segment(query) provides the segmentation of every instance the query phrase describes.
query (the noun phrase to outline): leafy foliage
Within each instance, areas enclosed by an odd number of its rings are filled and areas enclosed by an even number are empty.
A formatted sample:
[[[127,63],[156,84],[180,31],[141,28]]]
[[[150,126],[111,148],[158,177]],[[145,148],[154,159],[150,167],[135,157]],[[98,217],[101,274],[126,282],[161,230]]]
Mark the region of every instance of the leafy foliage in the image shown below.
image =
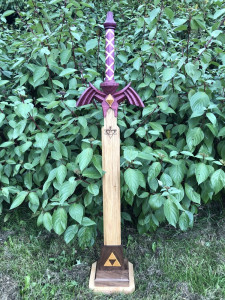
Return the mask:
[[[225,177],[225,122],[225,82],[224,77],[225,65],[224,32],[225,10],[223,1],[162,1],[118,1],[106,6],[104,1],[93,3],[89,1],[29,0],[21,9],[7,7],[1,16],[3,30],[0,34],[1,49],[0,54],[1,66],[0,91],[1,95],[0,110],[0,126],[1,130],[0,145],[0,209],[13,209],[26,203],[37,218],[37,224],[64,236],[67,243],[77,237],[81,247],[93,245],[97,232],[102,226],[102,177],[104,173],[101,167],[101,128],[103,121],[101,106],[95,103],[81,108],[76,108],[76,101],[90,81],[98,88],[104,79],[104,31],[103,24],[108,7],[113,11],[117,22],[116,41],[116,79],[121,88],[130,81],[145,103],[143,110],[123,104],[119,108],[118,123],[121,129],[121,182],[122,216],[124,220],[135,222],[140,233],[154,230],[165,221],[184,230],[193,225],[193,218],[200,205],[219,199],[224,195]],[[6,17],[16,12],[15,24],[8,24]]]

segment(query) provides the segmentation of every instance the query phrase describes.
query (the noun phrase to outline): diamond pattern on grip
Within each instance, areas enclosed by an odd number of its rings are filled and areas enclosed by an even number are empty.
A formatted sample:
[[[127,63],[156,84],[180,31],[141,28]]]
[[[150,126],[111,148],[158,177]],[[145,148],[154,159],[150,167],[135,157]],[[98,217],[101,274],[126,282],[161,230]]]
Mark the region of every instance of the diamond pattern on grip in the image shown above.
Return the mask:
[[[108,29],[106,32],[106,58],[105,62],[106,68],[106,79],[108,80],[112,80],[114,77],[114,32],[112,29]]]

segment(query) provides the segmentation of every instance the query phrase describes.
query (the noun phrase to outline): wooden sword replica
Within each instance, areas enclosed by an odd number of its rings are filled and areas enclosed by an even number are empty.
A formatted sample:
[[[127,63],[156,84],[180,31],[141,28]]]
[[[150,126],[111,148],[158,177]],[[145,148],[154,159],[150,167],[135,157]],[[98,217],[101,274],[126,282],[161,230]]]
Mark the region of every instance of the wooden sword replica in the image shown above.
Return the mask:
[[[108,293],[119,292],[130,293],[135,290],[133,270],[133,265],[123,257],[123,251],[121,243],[121,226],[120,181],[120,131],[117,125],[118,106],[122,101],[127,100],[130,104],[135,105],[140,107],[144,107],[142,100],[131,86],[130,82],[123,90],[117,91],[119,84],[114,81],[114,33],[116,26],[116,22],[114,21],[112,12],[108,12],[104,25],[106,32],[106,48],[105,52],[106,58],[105,62],[106,70],[106,75],[105,80],[101,85],[102,92],[96,88],[90,83],[88,88],[84,91],[77,102],[77,106],[89,105],[94,98],[102,104],[104,120],[104,126],[102,129],[102,167],[105,172],[103,176],[103,216],[104,238],[104,245],[101,251],[100,259],[92,265],[91,275],[90,276],[89,287],[96,292],[104,292]]]

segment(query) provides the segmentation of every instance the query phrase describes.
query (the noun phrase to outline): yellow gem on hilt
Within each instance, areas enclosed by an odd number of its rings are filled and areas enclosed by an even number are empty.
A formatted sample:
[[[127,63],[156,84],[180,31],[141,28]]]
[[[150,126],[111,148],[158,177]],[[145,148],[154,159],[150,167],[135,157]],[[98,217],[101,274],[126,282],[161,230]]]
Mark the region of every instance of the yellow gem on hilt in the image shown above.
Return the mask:
[[[113,96],[110,94],[109,94],[106,99],[106,103],[107,102],[111,108],[112,103],[113,105],[114,100]]]

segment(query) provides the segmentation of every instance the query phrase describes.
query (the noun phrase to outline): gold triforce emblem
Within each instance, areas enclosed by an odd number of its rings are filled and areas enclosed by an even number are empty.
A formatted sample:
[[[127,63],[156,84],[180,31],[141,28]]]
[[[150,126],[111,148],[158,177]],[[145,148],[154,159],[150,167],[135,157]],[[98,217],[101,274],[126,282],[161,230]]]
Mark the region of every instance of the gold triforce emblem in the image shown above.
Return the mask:
[[[121,267],[121,266],[118,260],[114,254],[113,252],[112,252],[107,260],[104,265],[106,267],[113,267],[111,266],[116,267]]]

